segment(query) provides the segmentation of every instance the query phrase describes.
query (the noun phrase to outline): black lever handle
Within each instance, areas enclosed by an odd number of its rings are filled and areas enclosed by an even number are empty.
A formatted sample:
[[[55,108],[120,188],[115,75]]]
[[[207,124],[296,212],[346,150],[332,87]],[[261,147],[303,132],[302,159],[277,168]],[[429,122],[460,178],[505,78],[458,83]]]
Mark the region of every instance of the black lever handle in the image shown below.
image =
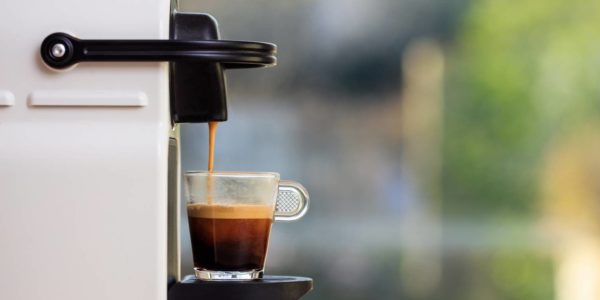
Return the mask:
[[[41,55],[44,62],[49,66],[56,69],[63,69],[80,62],[93,61],[184,61],[188,60],[197,62],[220,63],[226,68],[252,68],[276,65],[276,46],[270,43],[243,41],[213,40],[198,40],[194,41],[182,40],[85,40],[79,39],[65,33],[54,33],[45,38],[41,47]]]

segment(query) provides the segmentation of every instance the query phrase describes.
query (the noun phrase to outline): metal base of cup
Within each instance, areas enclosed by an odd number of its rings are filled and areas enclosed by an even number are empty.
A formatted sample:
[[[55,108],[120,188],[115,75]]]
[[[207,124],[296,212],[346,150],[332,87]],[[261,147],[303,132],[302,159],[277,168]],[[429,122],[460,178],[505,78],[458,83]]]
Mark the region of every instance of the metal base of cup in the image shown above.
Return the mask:
[[[214,271],[195,268],[195,275],[197,279],[204,280],[251,280],[255,279],[262,278],[263,270],[241,271]]]

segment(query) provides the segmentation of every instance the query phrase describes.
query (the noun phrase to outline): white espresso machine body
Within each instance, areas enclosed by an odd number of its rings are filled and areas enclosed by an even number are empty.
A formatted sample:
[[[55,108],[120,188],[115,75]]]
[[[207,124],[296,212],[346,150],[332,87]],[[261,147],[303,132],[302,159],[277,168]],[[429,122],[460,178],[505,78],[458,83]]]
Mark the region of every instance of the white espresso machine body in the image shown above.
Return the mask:
[[[169,39],[169,2],[164,0],[134,0],[100,1],[64,0],[52,1],[31,0],[27,1],[2,1],[0,7],[0,299],[95,300],[118,299],[166,299],[167,279],[167,155],[170,131],[168,62],[143,62],[85,63],[63,71],[50,70],[40,59],[40,43],[50,33],[62,31],[79,36],[88,36],[100,39]]]

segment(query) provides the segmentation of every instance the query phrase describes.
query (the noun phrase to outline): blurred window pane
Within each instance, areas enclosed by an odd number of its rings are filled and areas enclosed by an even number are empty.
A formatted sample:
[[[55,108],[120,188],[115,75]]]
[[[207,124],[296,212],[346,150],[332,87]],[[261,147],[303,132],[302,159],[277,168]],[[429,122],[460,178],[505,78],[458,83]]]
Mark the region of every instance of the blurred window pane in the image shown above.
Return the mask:
[[[312,199],[309,215],[295,223],[275,224],[267,262],[267,273],[314,277],[315,289],[305,299],[540,299],[575,300],[600,299],[600,161],[600,83],[600,1],[393,0],[371,1],[314,0],[304,1],[202,1],[182,0],[181,10],[210,13],[218,19],[222,39],[260,40],[277,43],[279,64],[276,68],[228,71],[230,120],[218,127],[216,154],[216,170],[276,171],[307,186]],[[207,125],[193,124],[182,127],[182,161],[185,170],[206,168]],[[191,270],[191,259],[187,255],[184,270]]]

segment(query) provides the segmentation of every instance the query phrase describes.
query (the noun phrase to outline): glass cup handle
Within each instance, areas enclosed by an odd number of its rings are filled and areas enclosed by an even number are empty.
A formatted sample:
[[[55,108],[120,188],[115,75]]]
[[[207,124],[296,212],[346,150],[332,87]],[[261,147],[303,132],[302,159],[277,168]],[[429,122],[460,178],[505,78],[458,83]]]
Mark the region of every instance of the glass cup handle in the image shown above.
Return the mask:
[[[306,214],[309,204],[309,195],[305,188],[298,182],[282,180],[279,184],[278,192],[274,216],[274,221],[293,221],[299,219]]]

